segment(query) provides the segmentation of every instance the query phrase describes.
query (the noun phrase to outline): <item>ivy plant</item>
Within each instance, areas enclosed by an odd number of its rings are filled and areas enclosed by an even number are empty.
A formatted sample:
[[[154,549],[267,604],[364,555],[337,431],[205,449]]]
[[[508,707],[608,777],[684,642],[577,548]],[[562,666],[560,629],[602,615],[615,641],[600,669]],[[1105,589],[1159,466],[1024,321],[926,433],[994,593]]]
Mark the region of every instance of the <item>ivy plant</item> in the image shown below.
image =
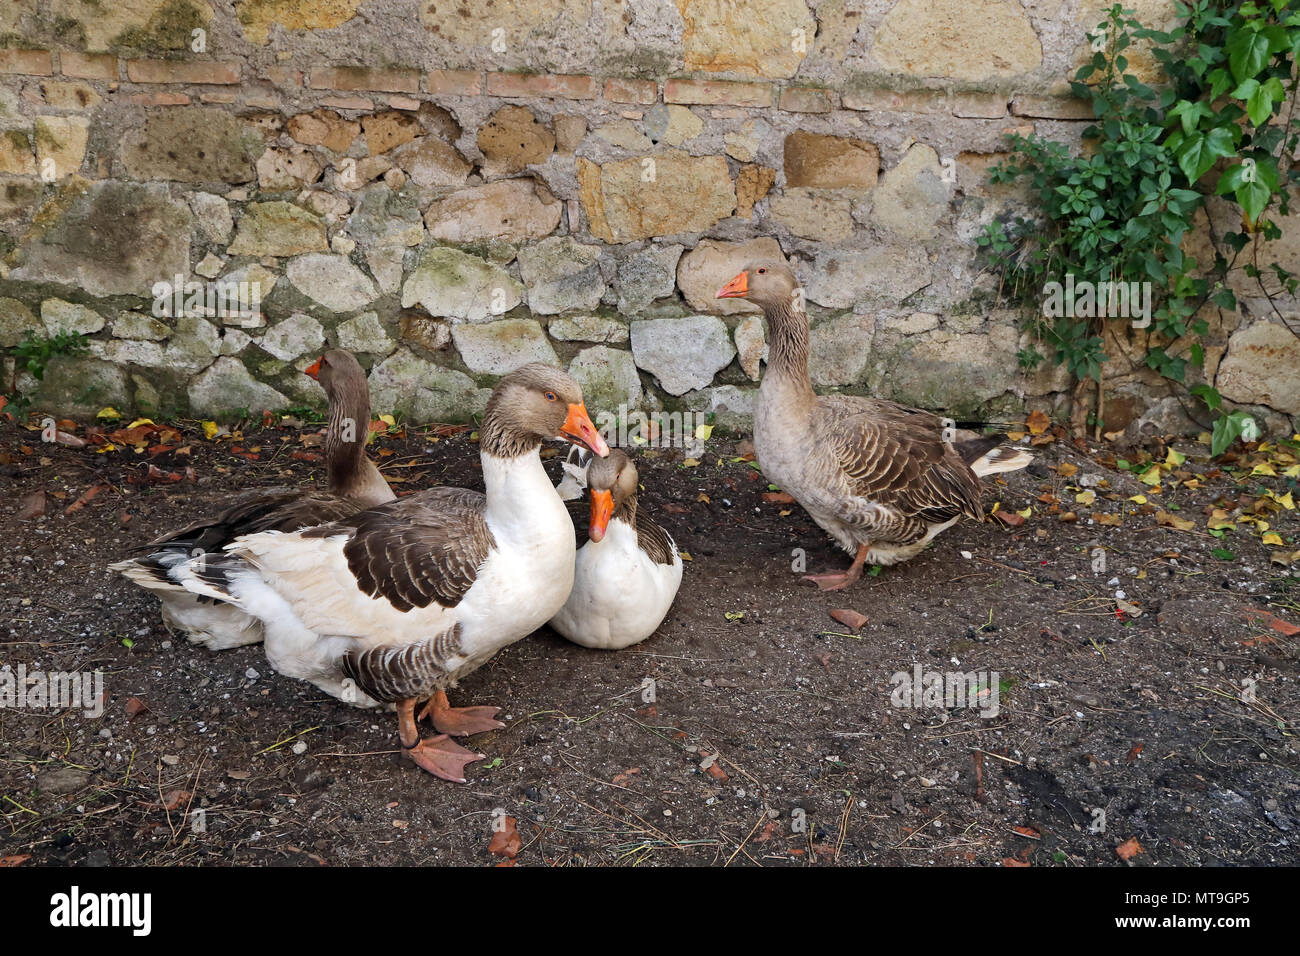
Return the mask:
[[[1292,165],[1297,136],[1293,122],[1300,51],[1300,0],[1253,2],[1193,0],[1176,3],[1176,27],[1166,32],[1143,27],[1130,12],[1115,4],[1090,38],[1094,55],[1077,71],[1071,91],[1091,102],[1096,121],[1083,132],[1086,149],[1076,156],[1065,144],[1038,135],[1010,136],[1011,156],[990,171],[993,182],[1028,181],[1040,215],[990,224],[978,239],[1011,295],[1032,308],[1030,322],[1037,345],[1018,354],[1023,367],[1033,367],[1043,360],[1042,346],[1077,378],[1101,381],[1106,317],[1042,313],[1044,287],[1069,275],[1092,282],[1151,283],[1146,365],[1186,386],[1190,368],[1204,368],[1205,309],[1236,309],[1236,298],[1224,280],[1238,266],[1271,304],[1276,294],[1296,292],[1297,278],[1267,258],[1265,243],[1282,235],[1273,217],[1289,214],[1290,191],[1300,177]],[[1217,237],[1212,261],[1200,261],[1186,251],[1186,241],[1211,196],[1219,196],[1238,207],[1239,228]],[[1215,421],[1214,434],[1229,443],[1242,434],[1243,413],[1228,413],[1212,383],[1200,382],[1189,390]],[[1145,41],[1167,80],[1156,87],[1145,83],[1129,68],[1133,41]]]

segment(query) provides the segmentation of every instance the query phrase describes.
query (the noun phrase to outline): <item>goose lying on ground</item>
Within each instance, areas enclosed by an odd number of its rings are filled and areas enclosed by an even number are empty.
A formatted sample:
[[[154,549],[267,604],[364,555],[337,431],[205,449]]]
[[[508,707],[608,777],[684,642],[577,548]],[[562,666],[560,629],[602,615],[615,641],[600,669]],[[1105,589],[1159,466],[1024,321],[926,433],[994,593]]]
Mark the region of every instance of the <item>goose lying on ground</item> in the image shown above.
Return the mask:
[[[351,353],[332,349],[304,371],[321,382],[329,401],[329,419],[324,446],[328,491],[321,493],[304,493],[299,490],[276,489],[253,495],[212,518],[202,519],[142,546],[148,554],[109,566],[160,598],[163,622],[171,632],[180,631],[191,641],[215,651],[262,641],[262,627],[256,619],[232,605],[197,596],[186,590],[174,576],[174,570],[195,555],[218,551],[239,536],[269,530],[290,531],[340,519],[366,508],[393,500],[395,495],[365,452],[370,419],[370,400],[364,371]]]
[[[721,289],[716,297],[743,298],[762,307],[770,329],[770,358],[760,386],[755,417],[754,444],[759,466],[767,477],[789,494],[855,559],[845,572],[806,576],[824,590],[840,590],[858,579],[866,563],[886,565],[906,561],[962,516],[983,520],[979,477],[1023,468],[1033,460],[1027,452],[1003,444],[1000,436],[952,442],[951,422],[931,413],[884,400],[841,395],[816,396],[808,374],[809,324],[796,278],[782,260],[754,262]]]
[[[221,554],[191,561],[179,572],[187,589],[231,603],[263,621],[268,661],[281,673],[310,681],[338,698],[357,705],[396,704],[401,750],[422,768],[443,779],[464,782],[464,765],[482,757],[451,742],[448,734],[468,734],[501,727],[494,707],[450,708],[444,690],[482,665],[502,648],[532,632],[558,612],[572,589],[576,547],[569,513],[543,470],[539,449],[542,440],[556,438],[582,444],[601,457],[609,453],[585,410],[580,386],[562,371],[536,362],[506,375],[492,392],[480,430],[480,453],[486,494],[459,488],[436,487],[322,527],[293,532],[268,532],[240,537]],[[440,736],[421,741],[414,706],[427,698],[418,720],[429,714]]]
[[[593,460],[586,471],[590,502],[589,540],[577,551],[574,585],[566,604],[550,622],[553,628],[572,642],[592,648],[619,649],[640,642],[652,634],[662,622],[681,584],[683,564],[672,537],[637,510],[638,470],[625,453],[616,449],[606,458]]]

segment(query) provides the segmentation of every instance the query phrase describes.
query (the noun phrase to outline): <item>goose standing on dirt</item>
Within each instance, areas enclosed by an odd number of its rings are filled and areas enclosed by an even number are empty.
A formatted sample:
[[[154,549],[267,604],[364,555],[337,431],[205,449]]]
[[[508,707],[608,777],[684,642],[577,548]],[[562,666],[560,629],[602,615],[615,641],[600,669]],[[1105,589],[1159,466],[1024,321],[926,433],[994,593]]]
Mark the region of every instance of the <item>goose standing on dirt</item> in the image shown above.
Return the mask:
[[[443,779],[464,782],[464,765],[483,757],[458,746],[447,737],[500,728],[495,707],[451,708],[444,690],[488,661],[497,651],[537,629],[561,608],[573,587],[575,550],[574,525],[543,468],[538,448],[543,440],[557,438],[580,444],[602,457],[610,451],[587,415],[579,385],[564,372],[537,362],[506,375],[492,392],[480,430],[480,454],[486,494],[459,488],[436,487],[322,527],[294,532],[268,532],[241,537],[218,554],[191,561],[180,572],[186,586],[196,593],[230,602],[264,622],[267,658],[279,673],[307,680],[338,698],[357,705],[396,704],[401,750],[422,768]],[[417,722],[428,714],[441,735],[422,741]],[[416,703],[429,699],[417,718]]]
[[[586,471],[591,503],[588,541],[577,552],[574,585],[566,604],[550,622],[552,627],[570,641],[590,648],[621,649],[646,639],[657,629],[669,609],[682,581],[683,563],[673,540],[661,527],[637,512],[638,469],[624,452],[616,449],[606,458],[593,460]]]
[[[191,641],[215,651],[262,641],[261,622],[234,606],[199,597],[184,588],[173,572],[195,555],[219,551],[238,536],[270,530],[289,531],[338,520],[363,509],[394,500],[391,488],[365,453],[371,410],[365,372],[351,353],[342,350],[330,350],[304,371],[320,382],[329,399],[329,418],[324,445],[328,491],[318,494],[280,489],[259,493],[232,506],[215,517],[203,519],[141,546],[150,553],[109,566],[160,598],[163,622],[171,632],[180,631]]]
[[[931,413],[884,400],[840,395],[816,396],[808,374],[809,323],[796,277],[782,260],[754,262],[721,288],[717,298],[743,298],[762,307],[770,329],[770,358],[760,386],[755,418],[754,444],[759,466],[768,478],[792,496],[855,559],[845,572],[805,576],[824,590],[840,590],[858,579],[866,563],[886,565],[902,562],[916,555],[928,542],[963,516],[983,520],[979,477],[1023,468],[1033,460],[1027,452],[1002,444],[1001,435],[951,442],[951,422]]]

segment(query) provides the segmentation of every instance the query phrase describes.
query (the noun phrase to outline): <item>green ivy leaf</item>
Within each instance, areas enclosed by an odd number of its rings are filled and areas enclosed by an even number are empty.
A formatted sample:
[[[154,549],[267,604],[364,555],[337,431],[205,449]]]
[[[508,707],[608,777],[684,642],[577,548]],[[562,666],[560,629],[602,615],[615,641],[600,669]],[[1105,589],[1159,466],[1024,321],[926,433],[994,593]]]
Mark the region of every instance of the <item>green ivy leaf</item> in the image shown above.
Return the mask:
[[[1190,182],[1196,182],[1212,167],[1218,158],[1234,155],[1232,134],[1227,128],[1215,128],[1206,133],[1197,132],[1185,138],[1176,154],[1180,167]]]
[[[1272,193],[1266,185],[1257,180],[1252,182],[1242,184],[1235,192],[1235,197],[1247,219],[1252,225],[1256,223],[1272,197]]]
[[[1239,30],[1230,34],[1227,46],[1229,57],[1229,65],[1233,78],[1240,83],[1262,71],[1267,64],[1270,54],[1270,42],[1268,37],[1261,32],[1252,32],[1248,30]]]

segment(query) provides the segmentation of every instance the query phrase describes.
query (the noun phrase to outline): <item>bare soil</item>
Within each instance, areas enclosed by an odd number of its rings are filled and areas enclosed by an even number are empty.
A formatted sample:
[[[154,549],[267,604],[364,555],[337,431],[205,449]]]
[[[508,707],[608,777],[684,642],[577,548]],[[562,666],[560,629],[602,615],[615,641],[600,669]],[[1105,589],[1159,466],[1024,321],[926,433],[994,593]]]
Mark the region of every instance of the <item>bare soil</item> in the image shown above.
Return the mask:
[[[1008,512],[1035,507],[1023,524],[961,522],[913,561],[864,578],[847,593],[820,594],[792,570],[802,549],[810,572],[848,564],[799,507],[763,499],[770,488],[733,442],[713,440],[698,466],[671,450],[641,457],[642,509],[664,524],[690,559],[677,603],[657,635],[615,654],[574,647],[546,629],[508,648],[454,691],[453,703],[499,703],[508,728],[470,739],[489,759],[471,766],[467,786],[441,783],[399,756],[392,715],[358,711],[271,671],[259,646],[212,654],[165,632],[154,600],[105,569],[131,547],[260,487],[319,480],[320,462],[296,459],[298,428],[258,425],[236,440],[206,441],[194,423],[182,427],[189,454],[42,445],[38,432],[0,423],[0,575],[0,663],[16,670],[104,671],[104,711],[0,708],[0,856],[30,857],[23,864],[435,864],[490,865],[494,820],[517,820],[520,865],[786,865],[926,864],[1071,866],[1126,865],[1295,864],[1300,843],[1299,643],[1300,583],[1244,525],[1218,539],[1205,531],[1208,508],[1246,504],[1265,487],[1282,494],[1296,481],[1222,470],[1193,442],[1183,473],[1203,477],[1155,496],[1101,446],[1054,441],[1030,470],[989,485],[986,501]],[[375,443],[402,493],[439,483],[482,487],[471,436],[410,431]],[[994,717],[968,707],[896,708],[891,675],[922,670],[997,672],[1000,710]],[[1192,532],[1164,526],[1129,498],[1138,494],[1196,523]],[[1270,523],[1294,549],[1300,512],[1281,511]],[[1082,480],[1104,479],[1092,508],[1074,503]],[[857,630],[829,617],[835,608],[852,608],[869,619]],[[45,491],[44,515],[20,517],[35,491]],[[1097,524],[1095,511],[1123,512],[1120,527]],[[80,508],[65,511],[96,482],[107,484]],[[1105,548],[1107,571],[1093,571],[1094,548]],[[149,464],[181,481],[149,481]],[[1116,591],[1142,614],[1118,612]]]

